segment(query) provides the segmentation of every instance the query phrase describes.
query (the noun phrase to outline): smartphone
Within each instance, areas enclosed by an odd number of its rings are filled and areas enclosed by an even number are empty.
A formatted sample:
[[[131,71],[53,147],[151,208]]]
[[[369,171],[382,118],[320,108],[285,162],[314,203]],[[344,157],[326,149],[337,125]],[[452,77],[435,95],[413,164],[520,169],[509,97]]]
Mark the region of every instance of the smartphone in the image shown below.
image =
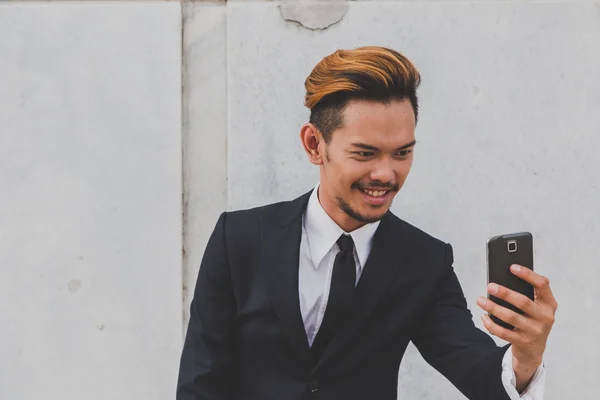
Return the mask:
[[[532,285],[514,275],[510,270],[510,265],[517,264],[533,270],[533,241],[532,234],[528,232],[521,232],[490,237],[487,242],[488,283],[496,283],[526,296],[534,301],[534,289]],[[488,294],[488,298],[498,304],[514,311],[518,313],[523,314],[521,310],[509,303]],[[512,330],[514,327],[492,315],[488,315],[492,320],[499,325]]]

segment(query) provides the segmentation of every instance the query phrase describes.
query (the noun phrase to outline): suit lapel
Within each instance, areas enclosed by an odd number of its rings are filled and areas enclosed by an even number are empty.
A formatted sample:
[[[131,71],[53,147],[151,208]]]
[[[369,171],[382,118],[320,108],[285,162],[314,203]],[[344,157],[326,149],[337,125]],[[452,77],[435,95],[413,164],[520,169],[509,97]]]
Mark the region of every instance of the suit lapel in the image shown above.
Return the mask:
[[[349,319],[342,325],[325,350],[323,355],[315,367],[318,368],[329,359],[346,344],[376,308],[383,295],[400,270],[404,262],[405,253],[398,249],[398,244],[408,245],[408,238],[401,229],[397,229],[389,212],[383,219],[374,237],[372,249],[356,289],[353,304],[353,309]]]
[[[261,219],[261,242],[263,262],[266,272],[265,277],[267,290],[274,310],[281,323],[283,331],[296,355],[308,366],[311,364],[311,355],[300,310],[298,284],[299,254],[302,229],[302,215],[308,201],[311,191],[301,197],[289,203],[282,204],[280,210],[270,215],[264,215]]]

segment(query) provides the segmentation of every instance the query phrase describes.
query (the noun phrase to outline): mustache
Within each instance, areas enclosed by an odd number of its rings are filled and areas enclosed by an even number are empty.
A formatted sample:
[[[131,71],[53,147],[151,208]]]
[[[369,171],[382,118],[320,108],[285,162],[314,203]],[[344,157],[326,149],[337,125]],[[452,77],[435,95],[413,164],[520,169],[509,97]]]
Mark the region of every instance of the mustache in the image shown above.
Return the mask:
[[[393,184],[374,181],[367,184],[360,183],[362,182],[357,182],[353,183],[351,187],[355,189],[368,190],[384,190],[399,191],[399,184]]]

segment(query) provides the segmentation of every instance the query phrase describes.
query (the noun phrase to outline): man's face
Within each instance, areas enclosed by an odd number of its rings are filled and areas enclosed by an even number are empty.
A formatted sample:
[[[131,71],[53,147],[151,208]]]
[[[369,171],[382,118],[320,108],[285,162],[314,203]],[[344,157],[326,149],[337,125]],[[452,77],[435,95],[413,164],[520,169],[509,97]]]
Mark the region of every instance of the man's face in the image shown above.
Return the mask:
[[[393,101],[389,104],[362,100],[351,100],[344,112],[342,126],[334,131],[328,144],[321,142],[318,147],[324,151],[320,174],[319,200],[330,216],[344,229],[353,230],[367,223],[381,219],[389,209],[395,196],[405,182],[412,164],[415,139],[415,116],[409,100]]]

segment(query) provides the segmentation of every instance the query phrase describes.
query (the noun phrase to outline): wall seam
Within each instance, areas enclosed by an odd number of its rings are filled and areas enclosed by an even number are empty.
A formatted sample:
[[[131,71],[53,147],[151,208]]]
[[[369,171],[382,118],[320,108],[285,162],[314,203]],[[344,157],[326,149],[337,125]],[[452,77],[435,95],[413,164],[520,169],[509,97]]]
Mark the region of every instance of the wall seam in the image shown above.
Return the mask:
[[[181,79],[180,102],[180,109],[181,121],[180,125],[181,149],[181,198],[182,204],[181,227],[181,243],[182,249],[180,271],[180,289],[181,311],[181,318],[182,340],[185,338],[185,294],[186,262],[187,258],[186,254],[187,222],[188,209],[187,205],[186,164],[186,154],[185,150],[187,141],[185,130],[185,62],[184,33],[185,29],[184,12],[184,0],[180,0],[180,28],[181,32],[180,37],[180,75]]]

